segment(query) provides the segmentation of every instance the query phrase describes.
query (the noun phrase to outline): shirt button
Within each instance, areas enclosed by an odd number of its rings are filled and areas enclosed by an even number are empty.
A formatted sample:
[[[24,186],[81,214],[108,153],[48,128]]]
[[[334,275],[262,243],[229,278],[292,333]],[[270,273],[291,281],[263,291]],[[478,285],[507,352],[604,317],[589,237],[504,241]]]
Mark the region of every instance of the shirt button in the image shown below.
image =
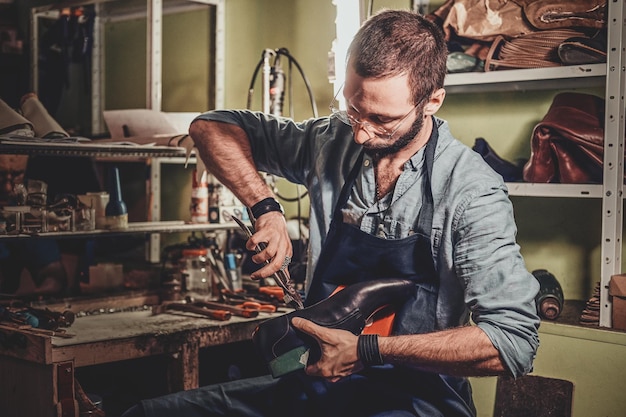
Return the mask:
[[[370,165],[370,161],[366,159],[365,161],[364,159],[364,166],[367,167]]]

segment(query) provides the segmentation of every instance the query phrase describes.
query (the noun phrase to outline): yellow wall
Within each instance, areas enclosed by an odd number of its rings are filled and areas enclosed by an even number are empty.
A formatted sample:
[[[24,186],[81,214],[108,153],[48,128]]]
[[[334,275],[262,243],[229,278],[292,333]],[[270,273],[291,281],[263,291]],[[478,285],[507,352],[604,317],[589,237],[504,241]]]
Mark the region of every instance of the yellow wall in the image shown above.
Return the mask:
[[[626,373],[626,333],[570,326],[560,326],[550,323],[543,323],[540,332],[541,345],[534,364],[534,375],[571,381],[574,386],[572,405],[572,417],[622,417],[626,408],[626,398],[623,394],[624,371]],[[472,382],[478,417],[491,417],[493,412],[495,397],[496,377],[472,378]]]

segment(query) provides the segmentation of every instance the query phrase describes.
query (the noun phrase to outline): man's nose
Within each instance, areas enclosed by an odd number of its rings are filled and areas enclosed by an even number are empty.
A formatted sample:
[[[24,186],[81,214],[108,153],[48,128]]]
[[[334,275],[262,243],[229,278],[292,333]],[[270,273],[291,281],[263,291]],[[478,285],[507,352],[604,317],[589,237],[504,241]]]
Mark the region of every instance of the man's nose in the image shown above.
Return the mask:
[[[369,131],[363,124],[359,123],[358,123],[353,126],[354,138],[355,142],[360,145],[364,144],[366,142],[374,137],[375,136],[371,133]]]

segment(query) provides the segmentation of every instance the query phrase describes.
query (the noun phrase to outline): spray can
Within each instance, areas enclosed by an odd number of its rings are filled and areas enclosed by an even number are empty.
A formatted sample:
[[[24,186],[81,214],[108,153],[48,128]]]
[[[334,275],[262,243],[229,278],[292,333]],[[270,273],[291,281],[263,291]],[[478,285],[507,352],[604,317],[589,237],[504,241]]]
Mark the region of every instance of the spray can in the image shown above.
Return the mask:
[[[207,179],[207,172],[205,171],[198,177],[197,169],[193,169],[193,174],[190,209],[191,221],[193,223],[207,223],[208,219],[209,197]]]

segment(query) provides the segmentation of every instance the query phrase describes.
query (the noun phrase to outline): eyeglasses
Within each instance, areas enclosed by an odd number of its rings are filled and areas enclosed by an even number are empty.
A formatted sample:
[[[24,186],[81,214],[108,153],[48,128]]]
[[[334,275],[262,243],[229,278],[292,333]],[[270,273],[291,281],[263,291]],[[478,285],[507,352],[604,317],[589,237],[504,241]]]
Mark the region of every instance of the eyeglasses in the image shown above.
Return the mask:
[[[339,108],[339,102],[337,99],[342,90],[340,89],[331,102],[329,106],[332,114],[344,123],[353,127],[358,126],[362,127],[367,131],[373,133],[377,136],[382,137],[387,139],[391,139],[399,129],[403,123],[408,117],[419,105],[419,103],[412,108],[407,114],[400,118],[395,127],[390,130],[379,124],[361,120],[351,115],[346,111]]]

